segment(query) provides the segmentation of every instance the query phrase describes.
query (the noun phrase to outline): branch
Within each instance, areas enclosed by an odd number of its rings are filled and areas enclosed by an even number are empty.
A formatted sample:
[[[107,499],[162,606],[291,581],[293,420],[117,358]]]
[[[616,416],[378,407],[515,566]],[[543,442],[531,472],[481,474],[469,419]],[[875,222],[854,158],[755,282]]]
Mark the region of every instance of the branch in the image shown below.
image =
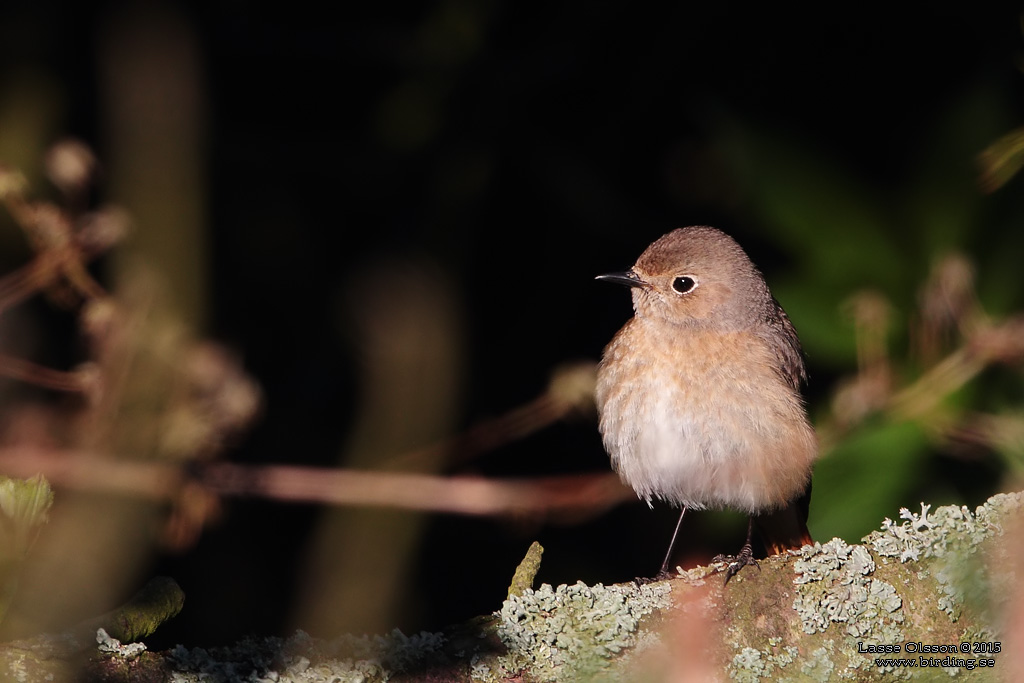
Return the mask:
[[[30,681],[130,680],[130,668],[122,666],[125,655],[102,657],[97,653],[92,654],[92,661],[87,663],[86,658],[99,641],[102,651],[111,651],[110,643],[118,643],[117,639],[138,640],[152,634],[158,626],[179,613],[184,604],[184,593],[174,580],[166,577],[156,577],[149,582],[125,604],[108,613],[81,623],[59,634],[48,634],[0,645],[0,678],[7,680]],[[122,649],[133,657],[145,650],[145,646]],[[162,667],[161,658],[150,655],[149,664],[158,668]],[[111,670],[121,676],[110,679],[104,672]]]
[[[619,483],[614,473],[605,473],[497,480],[480,477],[431,475],[294,466],[250,466],[230,463],[182,464],[105,458],[86,451],[19,447],[0,449],[0,471],[16,478],[42,474],[53,486],[166,501],[175,499],[185,483],[192,481],[212,496],[262,497],[281,501],[359,506],[371,506],[481,516],[601,509],[631,498],[634,494]]]
[[[1017,572],[1019,541],[1013,530],[1022,513],[1024,493],[996,495],[973,513],[964,507],[923,508],[919,514],[901,510],[901,524],[887,520],[858,546],[837,539],[762,561],[760,571],[748,567],[725,586],[718,566],[693,568],[670,580],[646,584],[543,586],[508,597],[499,611],[439,632],[407,636],[396,630],[384,637],[345,636],[329,641],[314,639],[301,632],[290,638],[254,638],[224,649],[177,649],[139,659],[116,676],[112,662],[138,654],[106,654],[91,663],[84,680],[165,680],[173,673],[205,680],[247,680],[248,676],[281,680],[441,681],[738,680],[881,680],[945,666],[941,676],[989,671],[1005,680],[1018,680],[1023,670],[1020,623],[1024,602]]]

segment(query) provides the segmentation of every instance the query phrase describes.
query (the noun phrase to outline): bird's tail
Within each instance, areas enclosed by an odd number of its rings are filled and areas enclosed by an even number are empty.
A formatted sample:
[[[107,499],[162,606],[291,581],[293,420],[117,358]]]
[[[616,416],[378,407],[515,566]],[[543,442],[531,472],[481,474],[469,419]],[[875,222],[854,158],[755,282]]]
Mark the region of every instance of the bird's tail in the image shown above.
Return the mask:
[[[807,527],[811,489],[810,482],[801,496],[793,500],[785,507],[755,516],[754,524],[758,534],[764,545],[769,556],[778,554],[791,549],[798,549],[806,544],[813,544],[813,540]]]

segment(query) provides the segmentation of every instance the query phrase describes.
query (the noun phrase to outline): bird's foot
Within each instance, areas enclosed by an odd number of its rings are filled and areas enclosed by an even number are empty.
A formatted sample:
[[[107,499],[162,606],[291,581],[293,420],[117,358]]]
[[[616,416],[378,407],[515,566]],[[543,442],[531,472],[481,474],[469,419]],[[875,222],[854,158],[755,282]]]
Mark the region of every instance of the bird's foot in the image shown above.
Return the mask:
[[[712,562],[723,562],[727,564],[725,570],[725,583],[727,584],[729,580],[739,572],[745,566],[752,565],[760,569],[759,563],[753,556],[752,548],[750,543],[746,543],[736,555],[718,555],[712,558]]]

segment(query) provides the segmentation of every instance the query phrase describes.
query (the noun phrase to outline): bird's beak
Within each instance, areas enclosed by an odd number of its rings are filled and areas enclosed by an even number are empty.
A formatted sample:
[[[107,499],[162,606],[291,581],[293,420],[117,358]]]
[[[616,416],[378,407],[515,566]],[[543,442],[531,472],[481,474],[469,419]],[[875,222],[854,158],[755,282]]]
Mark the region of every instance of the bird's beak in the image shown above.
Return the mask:
[[[633,270],[623,272],[603,274],[596,277],[595,279],[619,284],[631,287],[643,287],[647,285]]]

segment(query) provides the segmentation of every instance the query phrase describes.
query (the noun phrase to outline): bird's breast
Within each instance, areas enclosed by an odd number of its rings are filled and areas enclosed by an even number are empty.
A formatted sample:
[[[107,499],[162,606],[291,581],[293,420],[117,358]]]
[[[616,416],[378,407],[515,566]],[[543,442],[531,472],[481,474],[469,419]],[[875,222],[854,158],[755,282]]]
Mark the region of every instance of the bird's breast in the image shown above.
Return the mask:
[[[808,423],[801,398],[778,373],[778,362],[762,339],[750,332],[720,332],[659,326],[634,317],[607,346],[599,368],[596,395],[603,439],[617,473],[644,499],[658,497],[691,507],[725,506],[753,512],[782,505],[804,489],[817,450],[815,437]]]

